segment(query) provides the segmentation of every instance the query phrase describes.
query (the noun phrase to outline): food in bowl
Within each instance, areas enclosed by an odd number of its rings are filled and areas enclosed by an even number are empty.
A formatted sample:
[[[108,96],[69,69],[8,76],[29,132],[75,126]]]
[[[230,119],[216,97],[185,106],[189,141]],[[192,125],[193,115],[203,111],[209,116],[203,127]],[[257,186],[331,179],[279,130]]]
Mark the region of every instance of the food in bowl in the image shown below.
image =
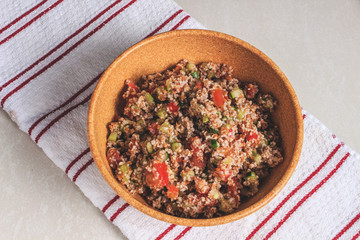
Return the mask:
[[[246,83],[232,77],[232,67],[225,64],[208,62],[197,65],[186,60],[181,60],[175,67],[164,72],[143,76],[137,84],[131,80],[126,80],[127,89],[123,95],[126,105],[122,113],[108,126],[110,131],[107,142],[107,158],[114,175],[130,192],[139,194],[153,207],[175,216],[190,218],[209,218],[232,213],[239,207],[242,198],[253,196],[257,192],[261,180],[269,174],[269,170],[279,164],[283,159],[278,130],[271,120],[271,114],[276,106],[276,101],[271,95],[261,92],[256,83]]]

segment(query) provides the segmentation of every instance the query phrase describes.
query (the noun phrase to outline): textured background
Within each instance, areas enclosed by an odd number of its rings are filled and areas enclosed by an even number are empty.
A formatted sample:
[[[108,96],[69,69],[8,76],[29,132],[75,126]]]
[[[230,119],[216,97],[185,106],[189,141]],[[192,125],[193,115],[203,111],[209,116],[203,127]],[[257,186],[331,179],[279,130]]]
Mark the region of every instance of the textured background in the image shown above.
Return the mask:
[[[319,119],[341,139],[356,151],[360,153],[360,126],[357,122],[360,117],[359,105],[360,101],[360,0],[338,1],[281,1],[207,0],[176,0],[187,12],[209,29],[224,32],[245,40],[261,50],[276,62],[286,74],[296,91],[302,106]],[[0,109],[0,194],[1,198],[0,239],[34,239],[38,238],[61,239],[124,239],[120,231],[109,222],[100,211],[93,206],[63,172],[58,169],[29,138],[26,134],[21,132],[4,112]]]

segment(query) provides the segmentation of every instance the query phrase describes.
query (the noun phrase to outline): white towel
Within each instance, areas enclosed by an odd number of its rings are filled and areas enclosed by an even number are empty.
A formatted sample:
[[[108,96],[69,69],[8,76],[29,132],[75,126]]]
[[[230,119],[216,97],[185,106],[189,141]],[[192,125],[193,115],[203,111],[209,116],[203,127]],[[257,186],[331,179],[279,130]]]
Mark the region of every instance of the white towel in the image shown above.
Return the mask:
[[[237,221],[220,226],[192,228],[184,226],[177,226],[151,218],[130,206],[117,196],[102,178],[91,157],[88,146],[86,130],[87,112],[90,97],[99,76],[114,59],[130,46],[148,36],[167,31],[178,29],[203,27],[171,0],[132,0],[104,1],[96,0],[78,1],[64,0],[22,1],[2,0],[0,7],[0,104],[22,130],[30,134],[32,138],[58,167],[67,173],[84,194],[130,239],[259,239],[263,238],[282,239],[325,239],[336,238],[349,239],[360,235],[360,174],[360,164],[359,155],[346,146],[315,118],[304,110],[304,126],[305,132],[303,150],[298,166],[286,187],[268,204],[257,212]]]

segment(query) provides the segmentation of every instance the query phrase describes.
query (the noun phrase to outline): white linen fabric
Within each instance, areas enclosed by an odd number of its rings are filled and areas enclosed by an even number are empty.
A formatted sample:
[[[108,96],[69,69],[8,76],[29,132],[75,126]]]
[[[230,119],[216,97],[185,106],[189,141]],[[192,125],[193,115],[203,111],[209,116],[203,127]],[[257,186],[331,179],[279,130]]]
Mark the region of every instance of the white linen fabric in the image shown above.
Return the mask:
[[[165,31],[203,27],[171,0],[121,0],[103,1],[97,0],[75,1],[67,0],[19,1],[5,0],[0,2],[0,101],[3,108],[18,125],[21,130],[28,133],[58,167],[67,173],[84,194],[130,239],[285,239],[321,239],[338,238],[347,239],[359,237],[360,231],[360,187],[360,162],[359,155],[346,146],[314,117],[304,111],[304,126],[305,132],[303,149],[298,166],[289,182],[279,195],[263,208],[247,217],[231,223],[212,227],[196,227],[177,226],[154,219],[136,210],[118,197],[102,178],[93,161],[88,146],[86,130],[87,113],[90,96],[100,75],[115,58],[132,45],[146,37]]]

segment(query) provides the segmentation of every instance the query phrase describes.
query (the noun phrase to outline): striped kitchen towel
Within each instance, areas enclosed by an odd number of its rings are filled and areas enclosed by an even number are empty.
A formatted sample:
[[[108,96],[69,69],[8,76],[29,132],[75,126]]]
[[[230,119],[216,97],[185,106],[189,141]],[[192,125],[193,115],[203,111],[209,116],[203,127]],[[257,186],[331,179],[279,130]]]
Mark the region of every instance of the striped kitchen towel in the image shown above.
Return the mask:
[[[133,208],[116,195],[101,177],[92,158],[88,147],[86,130],[87,112],[90,97],[100,75],[113,60],[130,46],[144,38],[161,32],[186,28],[204,28],[171,0],[116,0],[106,1],[94,0],[78,1],[64,0],[22,1],[2,0],[0,10],[0,103],[2,107],[18,125],[20,129],[28,133],[56,165],[68,175],[80,189],[106,216],[114,224],[130,239],[308,239],[356,239],[360,234],[360,163],[359,156],[337,138],[313,116],[304,111],[304,127],[305,131],[303,151],[298,166],[286,187],[268,204],[257,212],[237,221],[219,226],[194,228],[169,224],[152,218]]]

